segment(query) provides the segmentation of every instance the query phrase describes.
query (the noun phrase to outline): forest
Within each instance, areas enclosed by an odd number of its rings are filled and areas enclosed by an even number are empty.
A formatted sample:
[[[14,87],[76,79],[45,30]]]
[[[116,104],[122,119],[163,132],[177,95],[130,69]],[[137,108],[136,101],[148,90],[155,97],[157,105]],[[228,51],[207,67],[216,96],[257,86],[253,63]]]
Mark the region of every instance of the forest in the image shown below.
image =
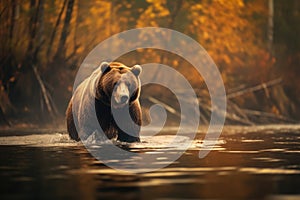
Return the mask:
[[[61,123],[69,100],[72,94],[73,85],[76,73],[87,54],[99,43],[113,35],[133,28],[152,27],[162,27],[172,29],[185,34],[197,41],[203,46],[215,62],[221,74],[225,85],[227,96],[227,123],[249,125],[267,123],[295,123],[300,121],[300,65],[300,2],[296,0],[283,1],[279,0],[192,0],[188,1],[178,0],[94,0],[81,1],[77,0],[0,0],[0,125],[11,126],[22,123],[27,124],[44,124]],[[202,120],[206,124],[210,114],[209,101],[207,90],[202,78],[194,74],[189,63],[179,57],[154,49],[145,49],[122,56],[119,60],[128,65],[155,62],[171,66],[182,73],[196,89],[198,96],[204,97],[200,103],[200,111],[204,113]],[[155,88],[148,88],[156,95],[152,97],[158,99],[171,107],[177,108],[163,90]],[[146,101],[148,97],[141,96]]]

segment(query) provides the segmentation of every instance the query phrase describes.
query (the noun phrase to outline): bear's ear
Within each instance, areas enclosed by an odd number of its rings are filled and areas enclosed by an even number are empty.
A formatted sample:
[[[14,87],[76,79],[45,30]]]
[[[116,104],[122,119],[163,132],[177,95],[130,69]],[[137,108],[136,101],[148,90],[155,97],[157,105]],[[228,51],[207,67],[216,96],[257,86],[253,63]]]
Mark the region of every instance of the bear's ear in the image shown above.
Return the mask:
[[[107,62],[102,62],[100,65],[101,72],[103,73],[109,70],[110,68],[109,63]]]
[[[139,76],[142,71],[142,69],[140,65],[135,65],[131,68],[131,71],[135,76]]]

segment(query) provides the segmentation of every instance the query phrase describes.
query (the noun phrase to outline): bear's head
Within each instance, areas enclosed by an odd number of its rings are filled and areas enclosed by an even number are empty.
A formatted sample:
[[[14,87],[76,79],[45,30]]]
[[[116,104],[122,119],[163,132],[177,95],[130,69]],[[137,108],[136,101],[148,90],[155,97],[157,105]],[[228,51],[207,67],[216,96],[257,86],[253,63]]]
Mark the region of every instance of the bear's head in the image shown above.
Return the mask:
[[[110,63],[104,62],[100,64],[101,76],[98,82],[96,92],[96,99],[100,100],[106,104],[106,105],[110,105],[114,108],[121,108],[128,104],[130,104],[136,100],[137,100],[140,94],[140,81],[139,76],[142,70],[140,65],[135,65],[132,67],[128,67],[121,63],[117,62],[112,62]]]

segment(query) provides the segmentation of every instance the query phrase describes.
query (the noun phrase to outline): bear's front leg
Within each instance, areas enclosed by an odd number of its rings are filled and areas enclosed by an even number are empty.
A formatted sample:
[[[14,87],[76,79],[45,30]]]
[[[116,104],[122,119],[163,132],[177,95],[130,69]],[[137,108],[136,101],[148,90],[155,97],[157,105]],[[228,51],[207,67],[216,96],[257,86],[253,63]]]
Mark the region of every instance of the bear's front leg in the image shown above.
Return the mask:
[[[72,102],[70,102],[67,109],[66,114],[67,128],[70,138],[76,141],[79,141],[80,139],[78,135],[78,132],[77,132],[75,124],[73,115],[72,110]]]
[[[138,135],[140,134],[136,133],[133,132],[129,133],[133,135],[130,135],[119,129],[118,132],[118,137],[117,139],[122,142],[130,142],[128,143],[136,142],[140,142],[140,140],[139,136],[137,137],[131,136],[134,135]]]
[[[130,115],[128,118],[128,115],[122,115],[127,117],[122,118],[120,126],[125,128],[126,132],[123,130],[117,125],[118,137],[117,139],[120,141],[125,142],[140,142],[140,136],[139,136],[142,119],[141,118],[141,111],[140,106],[138,101],[136,101],[129,107],[129,111]],[[121,110],[120,110],[121,113],[127,111]]]

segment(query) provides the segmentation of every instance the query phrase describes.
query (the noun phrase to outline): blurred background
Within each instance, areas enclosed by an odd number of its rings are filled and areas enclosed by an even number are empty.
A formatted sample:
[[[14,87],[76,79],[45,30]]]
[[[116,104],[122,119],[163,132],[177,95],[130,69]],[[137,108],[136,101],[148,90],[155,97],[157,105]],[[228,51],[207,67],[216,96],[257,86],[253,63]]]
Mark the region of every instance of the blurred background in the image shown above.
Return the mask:
[[[163,27],[173,29],[188,35],[200,43],[207,51],[219,68],[224,81],[228,98],[227,123],[248,125],[262,123],[293,123],[300,120],[300,81],[299,77],[300,45],[300,2],[296,0],[283,1],[279,0],[193,0],[189,1],[157,0],[122,1],[110,0],[94,1],[64,0],[31,0],[27,1],[15,0],[1,0],[0,8],[0,124],[7,126],[23,123],[30,124],[61,122],[69,100],[71,96],[76,72],[86,56],[97,44],[115,34],[124,31],[134,28],[149,27]],[[210,114],[210,101],[206,86],[201,76],[193,71],[193,67],[182,58],[159,50],[151,49],[144,49],[123,55],[119,60],[129,66],[137,63],[142,64],[150,62],[155,62],[169,65],[182,73],[191,83],[198,95],[202,114],[202,122],[207,124]],[[178,102],[172,100],[172,93],[167,93],[162,89],[151,87],[145,89],[156,95],[151,99],[146,95],[142,96],[143,107],[147,110],[147,106],[158,100],[177,110]],[[172,118],[176,121],[177,112]]]

